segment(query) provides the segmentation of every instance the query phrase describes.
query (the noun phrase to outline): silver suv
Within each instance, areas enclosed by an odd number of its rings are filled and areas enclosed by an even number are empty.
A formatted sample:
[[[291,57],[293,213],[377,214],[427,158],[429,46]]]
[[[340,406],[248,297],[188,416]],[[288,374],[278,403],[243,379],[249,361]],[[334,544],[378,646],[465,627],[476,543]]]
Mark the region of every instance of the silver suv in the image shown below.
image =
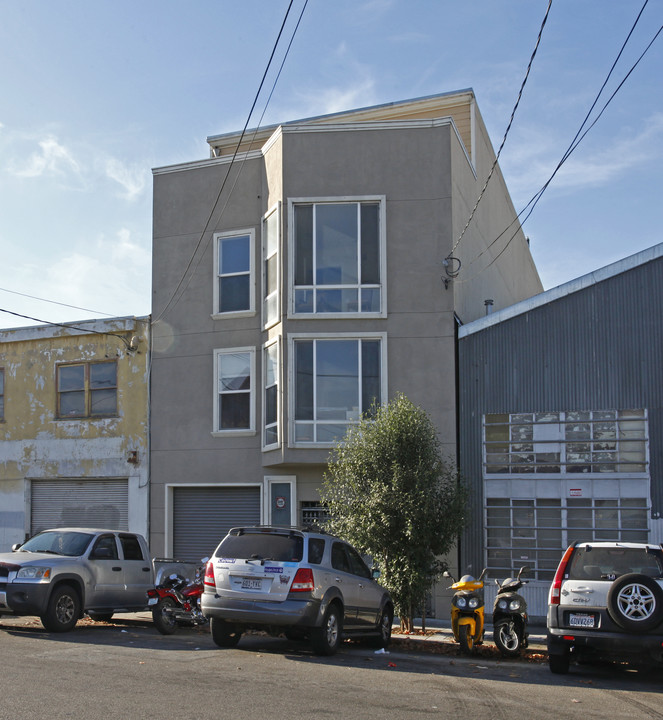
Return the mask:
[[[309,529],[259,526],[231,528],[207,564],[201,605],[204,615],[209,618],[212,638],[219,647],[235,647],[245,629],[259,629],[275,635],[284,634],[290,639],[309,639],[316,654],[334,655],[344,637],[365,636],[375,647],[386,647],[390,640],[393,617],[393,605],[389,593],[375,581],[377,571],[371,572],[355,549],[337,537]]]
[[[595,660],[607,660],[663,663],[663,551],[661,545],[619,542],[578,542],[568,548],[560,563],[550,589],[547,620],[547,638],[550,670],[554,673],[567,673],[571,659]]]

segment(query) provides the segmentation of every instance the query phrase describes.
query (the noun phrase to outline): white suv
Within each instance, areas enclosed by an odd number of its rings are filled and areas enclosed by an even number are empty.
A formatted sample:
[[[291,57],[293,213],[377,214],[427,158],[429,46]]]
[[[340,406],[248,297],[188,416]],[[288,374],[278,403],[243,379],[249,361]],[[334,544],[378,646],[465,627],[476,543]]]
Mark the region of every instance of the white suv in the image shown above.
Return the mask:
[[[623,661],[663,663],[663,551],[661,545],[620,542],[578,542],[568,548],[560,563],[550,589],[547,620],[547,638],[550,670],[554,673],[567,673],[571,659],[601,659]]]
[[[344,636],[366,636],[375,646],[384,647],[389,643],[393,618],[393,603],[387,590],[380,586],[356,550],[339,538],[309,529],[260,526],[233,528],[221,542],[207,565],[201,602],[202,611],[209,619],[213,641],[220,647],[235,647],[245,629],[257,629],[276,634],[284,634],[290,639],[310,639],[316,654],[330,655],[336,652]]]

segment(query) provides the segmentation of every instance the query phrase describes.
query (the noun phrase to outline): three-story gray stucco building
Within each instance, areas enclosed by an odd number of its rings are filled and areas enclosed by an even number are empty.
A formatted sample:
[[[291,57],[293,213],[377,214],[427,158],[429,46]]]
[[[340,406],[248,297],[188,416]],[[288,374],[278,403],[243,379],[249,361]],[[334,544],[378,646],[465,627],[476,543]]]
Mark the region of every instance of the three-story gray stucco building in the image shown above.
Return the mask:
[[[318,491],[331,448],[374,402],[385,403],[398,391],[432,415],[445,451],[456,459],[457,325],[483,316],[487,298],[496,310],[538,293],[542,288],[524,235],[519,231],[494,242],[516,217],[498,166],[468,229],[462,232],[496,158],[471,90],[289,122],[248,132],[209,137],[210,158],[154,170],[153,300],[153,349],[151,373],[151,546],[154,552],[190,560],[210,553],[227,529],[237,523],[299,524],[320,512]],[[462,266],[463,283],[454,277]]]

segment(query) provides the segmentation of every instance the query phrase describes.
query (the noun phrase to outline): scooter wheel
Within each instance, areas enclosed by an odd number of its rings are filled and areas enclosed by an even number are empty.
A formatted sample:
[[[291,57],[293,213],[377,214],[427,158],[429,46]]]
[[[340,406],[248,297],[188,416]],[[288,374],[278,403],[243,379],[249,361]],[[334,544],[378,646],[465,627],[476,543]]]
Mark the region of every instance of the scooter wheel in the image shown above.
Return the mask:
[[[156,606],[152,609],[152,616],[154,625],[161,634],[168,635],[175,633],[177,626],[177,622],[172,612],[176,605],[172,598],[166,597],[160,599]]]
[[[521,643],[520,636],[513,622],[509,620],[505,619],[494,624],[494,641],[501,654],[505,657],[517,657],[520,653]]]
[[[459,628],[459,641],[462,652],[466,654],[473,654],[475,649],[475,639],[471,632],[469,625],[461,625]]]

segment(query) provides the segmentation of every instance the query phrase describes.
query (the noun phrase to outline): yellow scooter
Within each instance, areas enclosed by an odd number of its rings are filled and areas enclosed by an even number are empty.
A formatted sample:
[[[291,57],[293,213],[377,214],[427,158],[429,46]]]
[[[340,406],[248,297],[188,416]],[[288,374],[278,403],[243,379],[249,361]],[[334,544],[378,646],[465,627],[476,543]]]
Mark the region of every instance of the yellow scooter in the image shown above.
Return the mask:
[[[452,599],[451,618],[452,629],[455,641],[459,643],[462,651],[467,654],[473,654],[476,645],[482,644],[484,633],[484,584],[483,579],[487,569],[484,569],[478,579],[468,574],[464,575],[458,581],[454,581],[450,588],[456,591]],[[449,573],[445,572],[442,576],[454,579]]]

